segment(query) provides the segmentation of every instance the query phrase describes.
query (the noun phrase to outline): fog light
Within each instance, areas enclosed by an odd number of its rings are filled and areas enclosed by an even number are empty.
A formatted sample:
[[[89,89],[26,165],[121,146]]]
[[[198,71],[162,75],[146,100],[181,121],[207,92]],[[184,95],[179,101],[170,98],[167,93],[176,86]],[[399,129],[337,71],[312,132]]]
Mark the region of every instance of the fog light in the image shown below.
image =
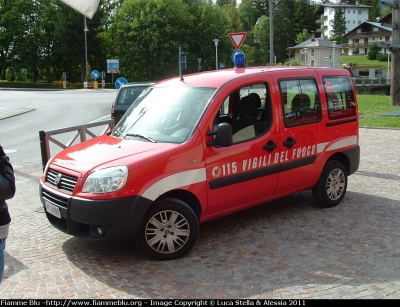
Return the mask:
[[[91,226],[90,231],[90,235],[96,238],[99,238],[103,236],[103,232],[99,226]]]

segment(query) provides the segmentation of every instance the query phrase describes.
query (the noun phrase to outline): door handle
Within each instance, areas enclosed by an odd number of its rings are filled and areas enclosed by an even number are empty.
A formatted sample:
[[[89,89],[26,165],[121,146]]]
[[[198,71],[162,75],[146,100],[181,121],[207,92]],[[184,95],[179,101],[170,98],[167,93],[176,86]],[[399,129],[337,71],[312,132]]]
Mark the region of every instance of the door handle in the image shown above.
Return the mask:
[[[289,137],[286,139],[287,140],[283,142],[283,145],[287,147],[289,150],[295,143],[296,145],[297,141],[291,137]]]
[[[269,140],[263,147],[263,149],[270,153],[276,148],[277,148],[278,144],[274,142],[271,140]]]

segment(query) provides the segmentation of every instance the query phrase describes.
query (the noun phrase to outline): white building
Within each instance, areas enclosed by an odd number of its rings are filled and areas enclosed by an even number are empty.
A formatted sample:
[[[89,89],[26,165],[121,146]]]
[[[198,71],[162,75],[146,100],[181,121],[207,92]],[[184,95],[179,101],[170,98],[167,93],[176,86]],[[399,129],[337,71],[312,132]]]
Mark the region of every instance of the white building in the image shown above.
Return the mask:
[[[315,15],[321,17],[315,22],[321,24],[321,28],[316,31],[320,33],[322,38],[329,39],[334,35],[333,30],[334,17],[336,13],[339,9],[343,9],[346,22],[346,33],[351,31],[369,18],[369,11],[372,6],[364,5],[360,4],[360,1],[356,1],[356,4],[350,4],[350,2],[343,3],[345,2],[332,3],[328,1],[324,1],[318,5]]]
[[[352,55],[367,55],[370,47],[375,45],[380,48],[380,52],[385,53],[390,52],[389,47],[392,42],[392,28],[387,26],[392,24],[392,13],[388,14],[376,22],[364,22],[352,30],[347,33],[344,38],[348,39],[348,43],[343,44],[343,50],[345,54]]]

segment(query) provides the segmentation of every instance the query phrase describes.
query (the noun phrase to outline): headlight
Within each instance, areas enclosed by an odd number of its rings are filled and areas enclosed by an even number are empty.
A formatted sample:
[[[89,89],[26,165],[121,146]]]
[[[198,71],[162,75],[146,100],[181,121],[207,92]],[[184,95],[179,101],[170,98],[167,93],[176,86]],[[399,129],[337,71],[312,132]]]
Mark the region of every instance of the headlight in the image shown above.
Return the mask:
[[[82,191],[84,193],[107,193],[116,191],[122,188],[125,184],[127,180],[128,176],[128,170],[127,166],[118,166],[116,167],[112,167],[95,171],[89,175],[84,184]]]

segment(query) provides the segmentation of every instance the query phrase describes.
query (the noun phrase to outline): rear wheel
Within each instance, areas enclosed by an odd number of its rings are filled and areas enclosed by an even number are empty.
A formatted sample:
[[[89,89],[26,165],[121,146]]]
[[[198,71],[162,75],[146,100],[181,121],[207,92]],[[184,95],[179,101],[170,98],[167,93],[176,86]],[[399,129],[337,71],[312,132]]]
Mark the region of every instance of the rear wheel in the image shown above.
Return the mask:
[[[319,205],[326,208],[336,206],[341,202],[345,195],[347,187],[347,170],[341,162],[334,160],[330,160],[332,161],[328,161],[323,170],[319,180],[315,187],[312,190],[314,198]]]
[[[158,260],[169,260],[178,258],[189,252],[194,245],[197,239],[199,226],[197,216],[189,206],[184,202],[178,199],[172,198],[164,198],[156,202],[150,209],[145,216],[137,242],[138,247],[145,255]]]

